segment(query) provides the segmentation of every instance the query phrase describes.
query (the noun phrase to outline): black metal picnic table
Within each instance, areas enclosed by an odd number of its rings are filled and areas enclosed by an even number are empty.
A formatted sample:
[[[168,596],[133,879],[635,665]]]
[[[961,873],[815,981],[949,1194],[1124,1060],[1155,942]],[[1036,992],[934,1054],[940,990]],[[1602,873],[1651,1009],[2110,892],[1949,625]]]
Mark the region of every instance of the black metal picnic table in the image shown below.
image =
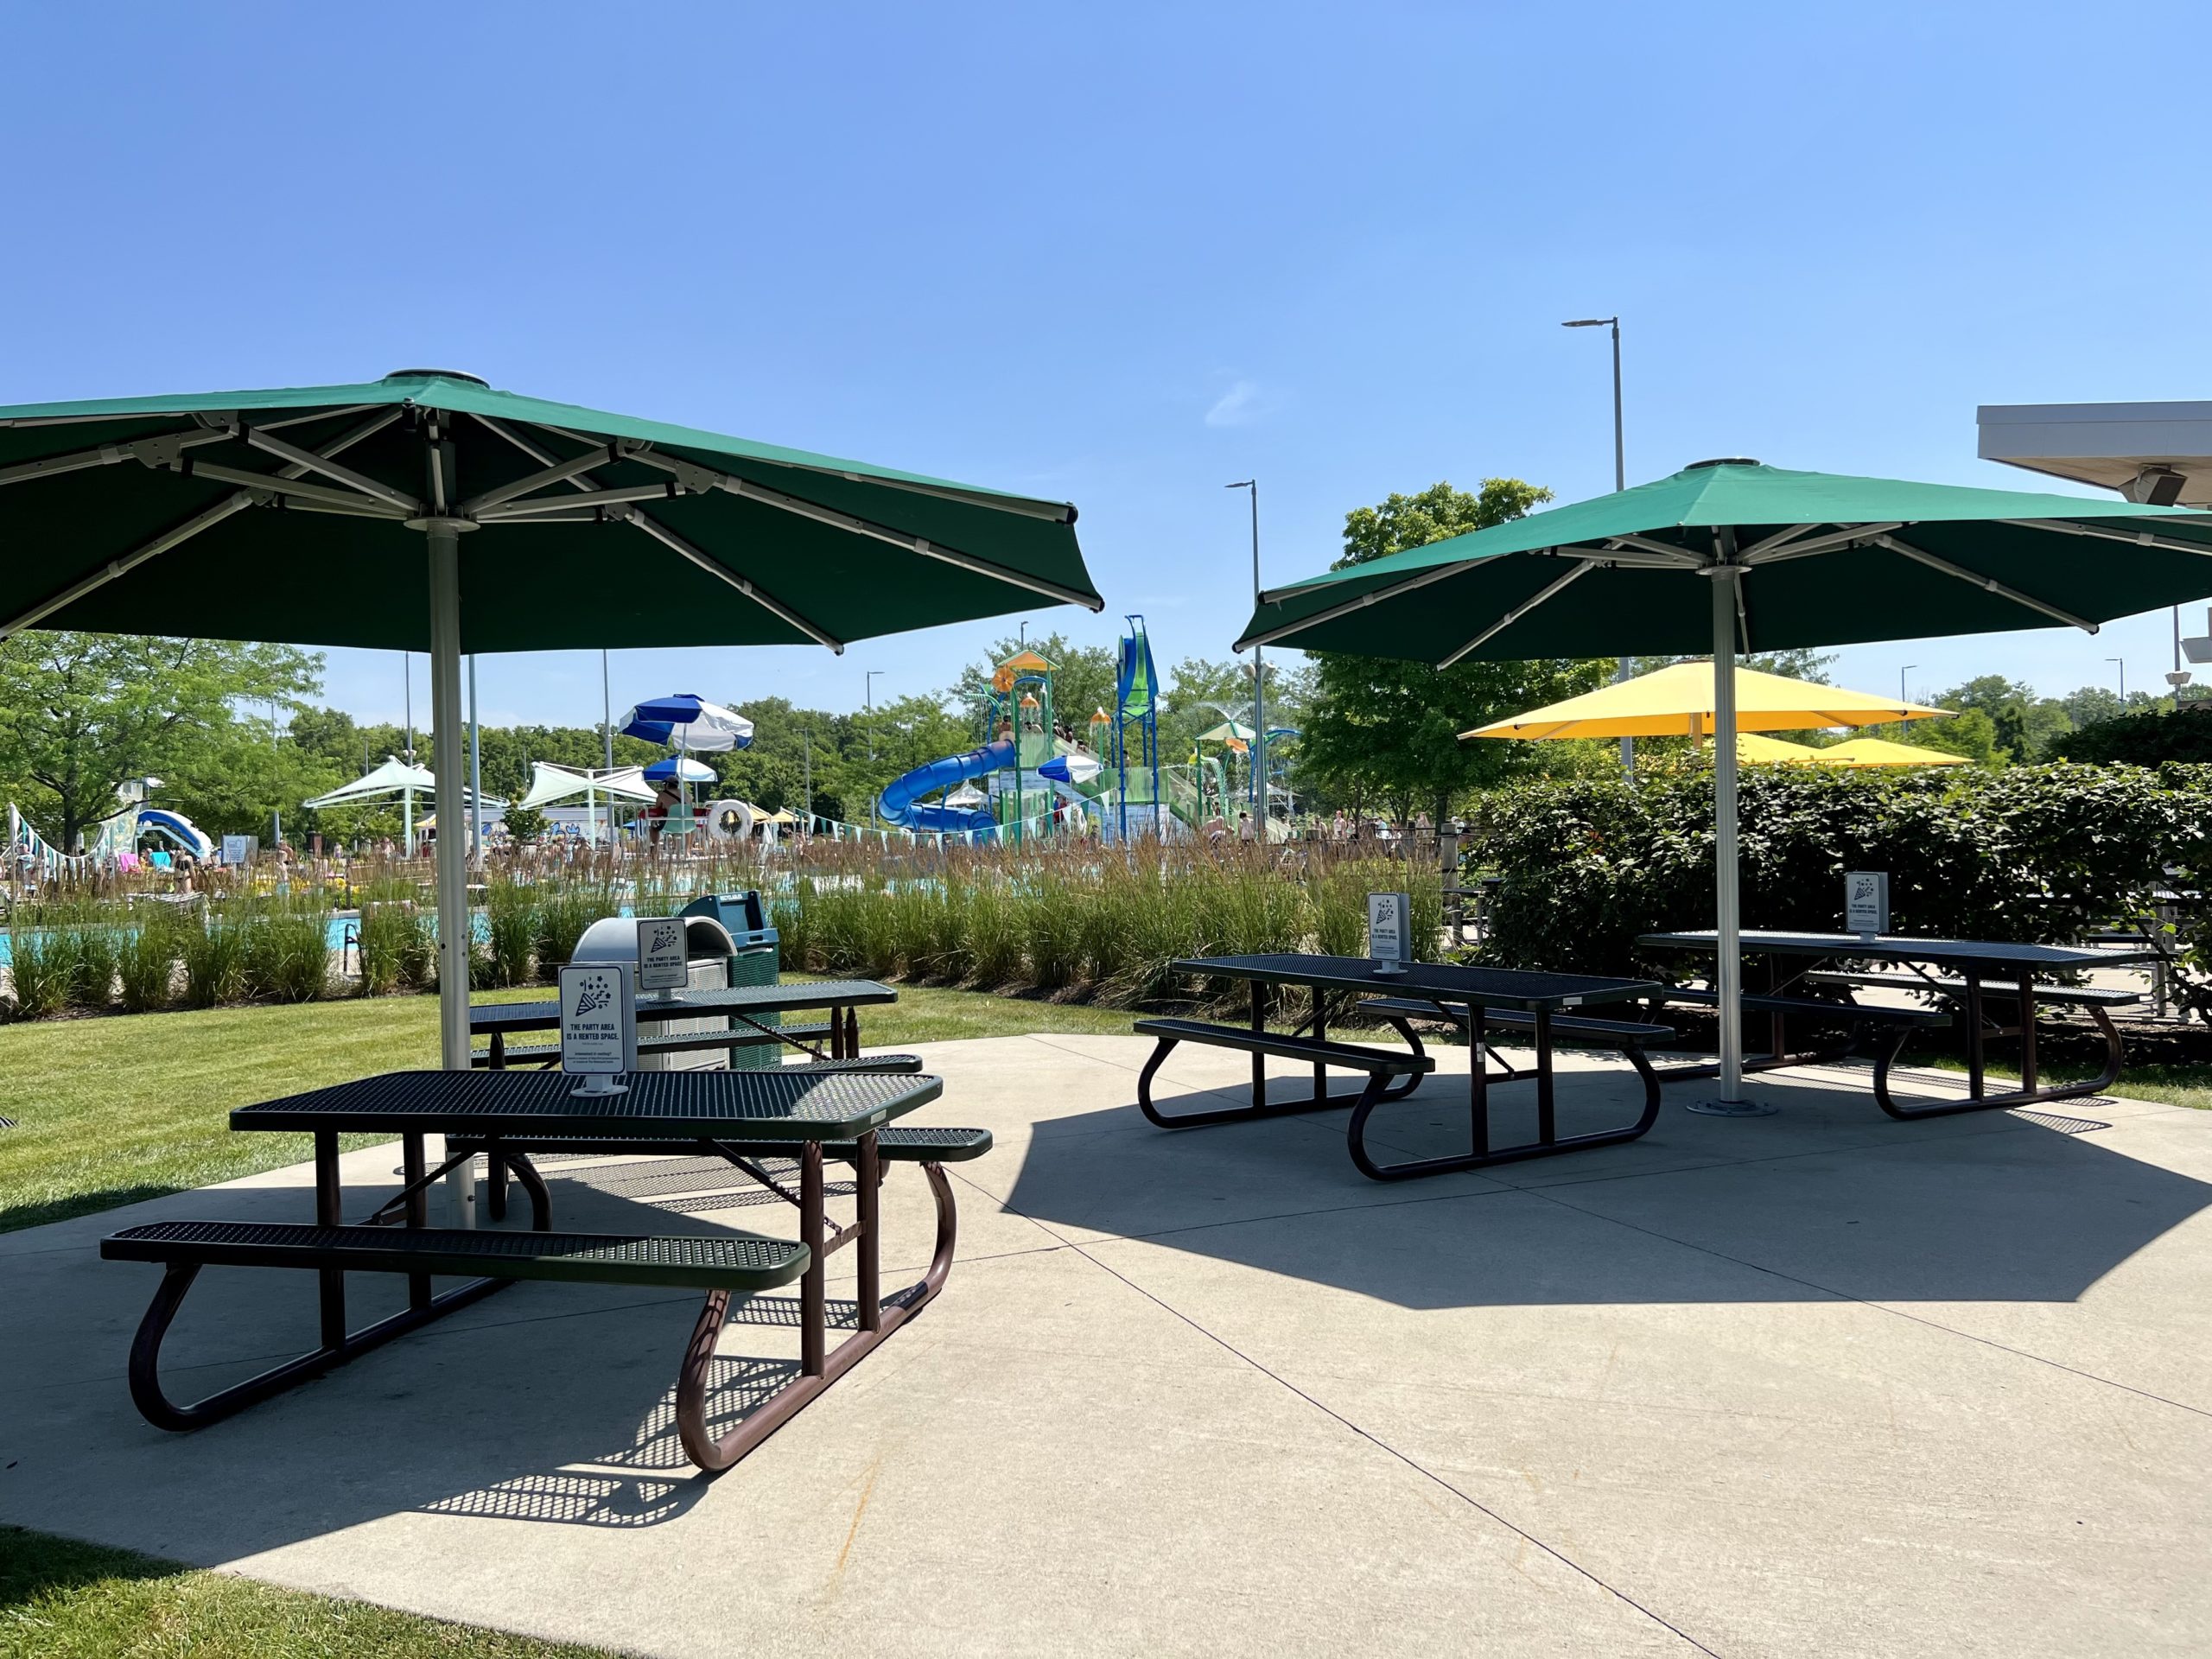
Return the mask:
[[[763,1022],[758,1016],[823,1009],[830,1013],[830,1058],[856,1058],[860,1049],[857,1007],[896,1003],[899,993],[880,982],[860,980],[830,980],[721,988],[705,988],[639,994],[634,1002],[639,1025],[726,1015],[747,1027],[766,1041],[785,1041],[820,1058],[818,1052]],[[471,1033],[490,1035],[490,1065],[496,1070],[506,1065],[506,1039],[512,1035],[560,1028],[560,1002],[554,1001],[472,1004],[469,1017]]]
[[[1633,1001],[1661,988],[1649,981],[1430,963],[1408,963],[1396,974],[1382,975],[1372,959],[1300,953],[1180,959],[1171,965],[1177,974],[1244,981],[1250,988],[1249,1032],[1181,1020],[1148,1020],[1137,1027],[1162,1039],[1140,1078],[1140,1107],[1156,1125],[1175,1128],[1353,1105],[1346,1137],[1352,1162],[1370,1179],[1389,1179],[1484,1167],[1634,1140],[1656,1122],[1661,1095],[1642,1046],[1672,1035],[1662,1028],[1578,1019],[1568,1023],[1623,1048],[1645,1084],[1645,1107],[1637,1122],[1623,1127],[1562,1137],[1557,1134],[1552,1048],[1556,1028],[1570,1011]],[[1381,1014],[1408,1042],[1419,1066],[1394,1088],[1385,1070],[1370,1070],[1368,1085],[1355,1096],[1330,1094],[1325,1076],[1329,1066],[1385,1065],[1390,1052],[1327,1041],[1331,999],[1348,1014],[1367,998],[1430,1007],[1464,1030],[1469,1038],[1471,1149],[1465,1154],[1382,1164],[1372,1156],[1365,1138],[1369,1121],[1378,1105],[1405,1096],[1433,1065],[1402,1008]],[[1248,1107],[1170,1116],[1156,1112],[1148,1095],[1152,1078],[1176,1042],[1215,1042],[1252,1050],[1252,1103]],[[1533,1142],[1493,1147],[1485,1050],[1497,1027],[1506,1024],[1532,1032],[1537,1135]],[[1312,1098],[1269,1103],[1263,1066],[1267,1054],[1313,1060],[1314,1084]],[[1302,985],[1312,992],[1313,1013],[1289,1039],[1266,1033],[1269,987]]]
[[[949,1269],[955,1233],[951,1192],[938,1163],[977,1155],[991,1143],[986,1130],[888,1129],[893,1121],[940,1096],[942,1082],[932,1076],[727,1071],[630,1073],[624,1093],[591,1096],[572,1073],[400,1071],[234,1109],[230,1127],[239,1131],[310,1131],[315,1145],[315,1228],[212,1223],[165,1223],[126,1230],[102,1247],[111,1257],[168,1262],[171,1272],[143,1323],[131,1356],[131,1392],[149,1420],[165,1428],[194,1428],[258,1401],[477,1300],[518,1276],[588,1280],[658,1270],[653,1283],[710,1285],[722,1256],[784,1253],[789,1276],[799,1277],[799,1372],[720,1439],[707,1428],[709,1376],[731,1293],[711,1287],[679,1370],[675,1422],[686,1452],[703,1468],[726,1468],[803,1408],[938,1293]],[[798,1247],[732,1232],[664,1239],[553,1233],[550,1195],[520,1143],[563,1136],[716,1156],[799,1211]],[[176,1407],[163,1396],[156,1373],[162,1338],[202,1262],[316,1268],[321,1280],[321,1348],[191,1406]],[[447,1170],[486,1149],[499,1153],[532,1198],[532,1231],[428,1230],[427,1192]],[[921,1162],[938,1205],[938,1249],[921,1281],[888,1298],[880,1294],[880,1186],[885,1160]],[[343,1222],[339,1137],[350,1132],[397,1135],[403,1146],[402,1190],[353,1227]],[[410,1287],[409,1308],[354,1333],[346,1330],[344,1279],[348,1258],[367,1260],[373,1239],[374,1270],[405,1272]],[[856,1251],[855,1332],[829,1351],[824,1258],[849,1243]],[[855,1169],[855,1220],[838,1229],[825,1223],[824,1153]],[[432,1295],[431,1274],[503,1274]],[[426,1169],[425,1136],[444,1135],[446,1162]],[[785,1156],[797,1161],[797,1188],[762,1161]],[[548,1259],[534,1266],[498,1260],[535,1249]],[[391,1258],[419,1240],[423,1266]],[[405,1230],[371,1234],[397,1217]]]
[[[2107,1040],[2106,1065],[2097,1077],[2070,1084],[2038,1086],[2036,1014],[2040,982],[2054,975],[2155,963],[2159,953],[2150,945],[2115,947],[1774,930],[1743,930],[1738,936],[1745,955],[1770,957],[1769,998],[1777,1000],[1802,982],[1842,988],[1847,1001],[1850,986],[1884,987],[1923,993],[1960,1003],[1965,1013],[1969,1091],[1966,1102],[1910,1106],[1896,1103],[1887,1088],[1887,1065],[1878,1066],[1873,1081],[1877,1103],[1887,1115],[1904,1119],[2039,1104],[2096,1094],[2117,1081],[2124,1065],[2121,1040],[2103,1004],[2138,1000],[2130,995],[2044,989],[2042,995],[2083,1006]],[[2021,1088],[1992,1095],[1986,1088],[1985,1040],[1991,1036],[2018,1039],[2021,1046]],[[1713,931],[1646,933],[1637,941],[1644,949],[1711,952],[1717,947]],[[1824,961],[1902,965],[1908,972],[1894,977],[1820,969]],[[1992,997],[2017,1005],[2017,1025],[2001,1027],[1985,1018],[1985,1002]],[[1777,1034],[1775,1054],[1755,1065],[1789,1064]],[[1785,973],[1779,962],[1785,957],[1801,964]],[[1931,969],[1956,976],[1955,981],[1940,980]]]

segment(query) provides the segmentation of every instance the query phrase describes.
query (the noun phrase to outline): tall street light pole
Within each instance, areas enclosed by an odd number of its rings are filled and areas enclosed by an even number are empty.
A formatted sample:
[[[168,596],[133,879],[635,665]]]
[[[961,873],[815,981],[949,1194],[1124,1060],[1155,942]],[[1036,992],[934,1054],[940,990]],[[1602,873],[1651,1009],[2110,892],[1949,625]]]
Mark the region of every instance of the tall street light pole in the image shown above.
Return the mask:
[[[2125,660],[2123,657],[2113,657],[2104,659],[2118,665],[2118,680],[2120,698],[2125,711],[2126,695]]]
[[[1564,322],[1561,326],[1573,328],[1603,327],[1610,328],[1612,365],[1615,492],[1625,490],[1624,423],[1619,318],[1614,317],[1575,320]],[[1627,736],[1620,739],[1620,751],[1624,776],[1633,779],[1634,758],[1634,739]],[[1618,684],[1630,677],[1630,662],[1624,655],[1618,662],[1613,681]]]
[[[1901,665],[1899,671],[1900,705],[1909,702],[1906,679],[1907,672],[1918,666],[1916,663]],[[1901,705],[1899,726],[1900,738],[1904,734],[1906,723]]]
[[[868,712],[868,736],[869,758],[872,765],[876,759],[874,738],[872,690],[873,679],[884,674],[884,671],[868,671],[864,677],[864,701]]]
[[[480,874],[484,864],[483,830],[480,781],[480,734],[477,702],[475,652],[468,657],[467,691],[469,720],[470,815],[470,854],[474,868]]]
[[[604,763],[606,769],[611,772],[613,768],[613,731],[611,722],[610,681],[607,650],[602,649],[602,726],[604,746]],[[612,803],[610,798],[609,825],[613,824]]]
[[[1255,645],[1253,654],[1254,701],[1255,721],[1251,766],[1256,813],[1255,833],[1260,844],[1266,844],[1268,808],[1267,757],[1268,724],[1265,694],[1265,668],[1262,650]],[[1249,494],[1251,550],[1254,608],[1256,613],[1261,601],[1260,550],[1257,516],[1256,480],[1249,480],[1224,486],[1229,489],[1246,489]]]

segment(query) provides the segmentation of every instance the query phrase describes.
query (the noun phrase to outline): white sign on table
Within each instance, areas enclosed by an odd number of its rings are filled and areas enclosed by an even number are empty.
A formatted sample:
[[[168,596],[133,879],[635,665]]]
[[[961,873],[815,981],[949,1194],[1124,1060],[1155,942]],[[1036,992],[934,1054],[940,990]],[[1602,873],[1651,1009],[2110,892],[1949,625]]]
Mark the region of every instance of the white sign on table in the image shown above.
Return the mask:
[[[1410,928],[1410,898],[1406,893],[1378,893],[1367,895],[1370,956],[1376,963],[1376,976],[1394,976],[1402,973],[1402,965],[1411,958],[1408,948]]]
[[[642,992],[683,989],[688,985],[687,927],[682,917],[640,918],[638,922],[638,989]]]
[[[562,1064],[563,1071],[582,1075],[586,1081],[575,1094],[601,1096],[626,1092],[626,1087],[608,1081],[636,1069],[636,1028],[632,965],[623,962],[563,966],[559,976]]]
[[[1888,876],[1886,872],[1853,872],[1847,874],[1846,930],[1869,938],[1888,932],[1890,923]]]

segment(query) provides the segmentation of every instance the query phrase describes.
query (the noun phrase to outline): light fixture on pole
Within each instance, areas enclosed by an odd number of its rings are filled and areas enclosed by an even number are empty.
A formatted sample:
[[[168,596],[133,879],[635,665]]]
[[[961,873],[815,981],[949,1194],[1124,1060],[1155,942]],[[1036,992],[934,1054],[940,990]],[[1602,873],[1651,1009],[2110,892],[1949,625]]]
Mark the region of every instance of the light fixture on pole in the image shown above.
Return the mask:
[[[2120,699],[2124,711],[2126,697],[2125,668],[2125,660],[2123,657],[2108,657],[2105,660],[2116,664],[2118,668],[2118,681]]]
[[[1906,676],[1910,671],[1919,666],[1916,663],[1901,665],[1899,671],[1899,702],[1901,705],[1909,701],[1906,680]],[[1899,723],[1901,730],[1904,723],[1901,718]]]
[[[1268,807],[1267,759],[1268,731],[1263,652],[1256,645],[1253,651],[1254,711],[1255,715],[1251,760],[1251,774],[1256,814],[1255,833],[1263,845],[1266,838]],[[1256,609],[1262,597],[1255,479],[1225,485],[1225,489],[1245,489],[1249,493],[1251,548],[1254,601]]]
[[[1624,449],[1619,317],[1616,316],[1567,321],[1561,326],[1572,328],[1603,327],[1610,329],[1612,365],[1615,488],[1617,493],[1625,489]],[[1619,740],[1621,760],[1624,774],[1632,779],[1634,763],[1634,739],[1624,736]],[[1630,677],[1630,659],[1624,655],[1619,658],[1614,677],[1616,684]]]

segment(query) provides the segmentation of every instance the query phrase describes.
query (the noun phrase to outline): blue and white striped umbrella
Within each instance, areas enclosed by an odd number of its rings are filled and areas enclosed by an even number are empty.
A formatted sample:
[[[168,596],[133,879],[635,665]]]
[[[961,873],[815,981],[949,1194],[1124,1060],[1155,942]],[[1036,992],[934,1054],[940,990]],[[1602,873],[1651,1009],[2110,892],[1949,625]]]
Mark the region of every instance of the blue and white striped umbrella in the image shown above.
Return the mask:
[[[709,702],[692,694],[677,694],[641,702],[628,711],[620,734],[677,747],[687,752],[715,752],[748,747],[753,734],[753,722],[733,710]]]
[[[649,782],[657,783],[675,781],[689,784],[709,783],[715,780],[716,773],[703,763],[677,755],[655,762],[643,769],[643,777]]]

